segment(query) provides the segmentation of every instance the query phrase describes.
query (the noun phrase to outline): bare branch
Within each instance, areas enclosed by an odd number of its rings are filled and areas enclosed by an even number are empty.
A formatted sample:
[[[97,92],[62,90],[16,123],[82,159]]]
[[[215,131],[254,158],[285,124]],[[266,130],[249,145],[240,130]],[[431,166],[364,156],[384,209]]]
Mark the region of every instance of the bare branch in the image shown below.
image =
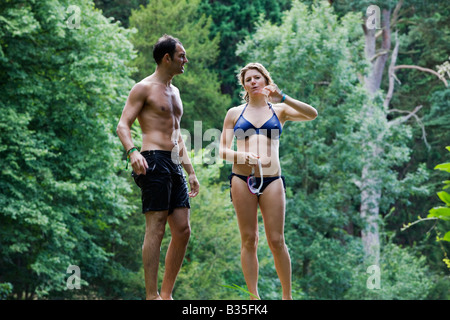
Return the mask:
[[[382,34],[383,33],[383,29],[381,29],[375,34],[375,38],[378,39]]]
[[[370,58],[370,62],[371,62],[377,58],[382,55],[388,54],[388,51],[386,50],[382,50],[380,51]]]
[[[391,27],[395,26],[398,20],[400,8],[401,8],[403,4],[403,0],[400,0],[397,4],[392,15],[391,23]]]
[[[391,62],[389,68],[388,74],[389,78],[389,86],[387,95],[384,102],[384,108],[387,109],[392,98],[394,90],[395,80],[396,79],[395,74],[395,65],[397,60],[399,45],[398,37],[398,33],[396,32],[395,31],[395,35],[396,43],[394,49],[391,56]]]
[[[419,220],[417,220],[411,223],[408,223],[406,226],[405,223],[401,229],[401,231],[404,231],[414,225],[420,222],[432,220],[436,220],[439,218],[435,217],[425,218],[420,218],[419,216]]]
[[[408,115],[394,119],[388,122],[389,127],[390,126],[397,125],[403,123],[407,121],[413,116],[416,120],[422,131],[422,138],[427,148],[428,149],[432,148],[431,147],[427,141],[426,134],[425,126],[421,120],[417,115],[417,112],[424,106],[420,105],[419,105],[412,111],[396,109],[392,109],[388,110],[388,113],[396,112],[403,113],[407,113]]]
[[[394,67],[395,70],[400,69],[414,69],[433,74],[438,77],[441,81],[443,81],[446,87],[448,87],[448,84],[445,78],[444,78],[437,72],[431,69],[425,68],[419,66],[413,65],[399,65]]]
[[[397,77],[394,72],[393,76],[395,80],[396,80],[398,84],[401,84],[401,82]]]
[[[388,113],[396,112],[403,113],[408,113],[408,115],[394,119],[388,122],[390,126],[397,125],[403,123],[407,121],[412,117],[416,115],[416,113],[424,106],[420,105],[419,105],[412,111],[396,109],[392,109],[388,110]]]

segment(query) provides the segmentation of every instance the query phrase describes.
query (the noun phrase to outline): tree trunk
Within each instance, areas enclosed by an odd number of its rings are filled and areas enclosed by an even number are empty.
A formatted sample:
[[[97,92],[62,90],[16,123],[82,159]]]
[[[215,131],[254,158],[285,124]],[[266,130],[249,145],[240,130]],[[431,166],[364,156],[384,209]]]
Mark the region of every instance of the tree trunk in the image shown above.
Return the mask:
[[[361,181],[361,201],[360,214],[365,224],[361,234],[365,253],[365,261],[371,264],[379,265],[380,250],[379,227],[379,203],[381,196],[381,180],[373,171],[369,163],[363,167]]]
[[[362,234],[362,239],[367,263],[379,265],[380,251],[379,220],[379,207],[381,196],[381,180],[380,171],[377,167],[377,159],[383,156],[384,151],[382,146],[383,136],[383,131],[374,133],[367,129],[366,136],[368,138],[363,141],[362,147],[365,153],[364,162],[361,178],[359,185],[361,192],[361,199],[360,214],[365,224]],[[365,53],[366,59],[371,62],[371,68],[369,73],[364,79],[364,83],[368,93],[369,101],[363,108],[363,121],[386,121],[386,112],[379,102],[375,101],[376,94],[380,89],[384,69],[388,58],[388,54],[391,46],[390,10],[384,9],[382,15],[382,43],[379,52],[376,52],[376,39],[378,30],[374,29],[367,29],[365,25],[363,26],[365,35]]]

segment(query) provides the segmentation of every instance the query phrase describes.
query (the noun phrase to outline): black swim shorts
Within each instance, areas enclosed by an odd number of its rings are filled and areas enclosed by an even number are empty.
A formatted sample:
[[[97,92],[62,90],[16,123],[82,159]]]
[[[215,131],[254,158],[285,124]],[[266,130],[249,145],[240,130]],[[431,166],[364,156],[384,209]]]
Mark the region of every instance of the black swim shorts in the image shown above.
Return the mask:
[[[161,211],[168,210],[170,215],[175,208],[182,208],[180,207],[190,208],[189,198],[187,184],[181,166],[177,160],[172,161],[171,151],[154,150],[140,152],[148,162],[148,168],[145,175],[137,175],[133,170],[132,175],[137,185],[141,188],[142,196],[142,214],[151,211]]]

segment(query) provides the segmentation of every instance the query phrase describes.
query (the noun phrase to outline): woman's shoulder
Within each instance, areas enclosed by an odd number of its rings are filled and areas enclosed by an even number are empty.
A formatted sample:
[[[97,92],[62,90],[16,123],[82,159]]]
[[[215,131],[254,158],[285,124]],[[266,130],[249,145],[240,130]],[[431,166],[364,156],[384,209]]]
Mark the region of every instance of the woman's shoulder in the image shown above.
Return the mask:
[[[242,105],[232,107],[227,111],[227,115],[234,115],[240,113],[244,109],[245,105],[246,104],[242,104]]]
[[[271,104],[272,108],[276,111],[280,111],[285,110],[283,109],[287,106],[286,105],[285,103],[275,103]]]
[[[232,108],[228,109],[226,116],[225,115],[224,125],[229,126],[234,126],[245,105],[239,105],[241,106],[230,107]]]

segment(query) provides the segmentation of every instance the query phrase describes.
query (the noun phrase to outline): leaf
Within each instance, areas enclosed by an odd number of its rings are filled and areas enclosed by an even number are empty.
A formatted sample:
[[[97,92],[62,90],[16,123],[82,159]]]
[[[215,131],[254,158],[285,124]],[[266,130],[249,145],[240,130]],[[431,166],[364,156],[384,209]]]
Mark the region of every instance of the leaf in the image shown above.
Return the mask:
[[[450,163],[444,163],[437,165],[434,169],[436,170],[440,170],[448,172],[450,172]]]
[[[235,284],[231,285],[233,286],[227,285],[220,285],[223,287],[227,288],[234,289],[245,292],[246,293],[259,300],[261,300],[257,296],[251,293],[247,290]]]
[[[437,193],[437,194],[441,200],[445,203],[446,203],[447,206],[450,206],[450,194],[446,193],[448,192],[442,191],[440,192]]]
[[[446,180],[442,182],[446,185],[442,188],[445,189],[446,189],[450,187],[450,180]]]
[[[436,207],[429,210],[428,218],[429,217],[436,217],[443,220],[450,221],[450,208],[444,207]]]
[[[449,231],[444,235],[444,237],[440,239],[446,241],[450,242],[450,231]]]

